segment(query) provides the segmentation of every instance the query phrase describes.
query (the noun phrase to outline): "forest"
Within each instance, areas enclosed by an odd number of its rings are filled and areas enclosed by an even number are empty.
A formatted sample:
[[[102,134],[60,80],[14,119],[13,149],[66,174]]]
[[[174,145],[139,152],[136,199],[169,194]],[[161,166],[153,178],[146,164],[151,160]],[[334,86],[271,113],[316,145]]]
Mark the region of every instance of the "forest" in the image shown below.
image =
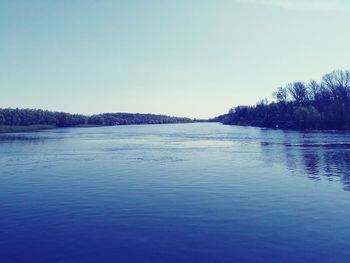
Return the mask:
[[[346,70],[336,70],[324,75],[320,81],[311,80],[308,84],[300,81],[291,83],[283,87],[279,87],[273,94],[273,101],[269,102],[265,99],[259,102],[254,106],[238,106],[232,109],[226,114],[216,117],[211,121],[218,121],[225,124],[255,126],[263,127],[289,129],[314,130],[350,130],[350,71]]]
[[[4,109],[0,109],[0,127],[6,131],[13,131],[15,126],[20,127],[19,131],[26,130],[55,127],[93,126],[102,125],[120,125],[143,124],[154,124],[177,123],[181,123],[192,122],[192,120],[188,118],[182,118],[163,115],[131,113],[106,113],[89,116],[77,114],[72,114],[61,112],[55,112],[46,110],[34,109],[17,109],[8,108]]]

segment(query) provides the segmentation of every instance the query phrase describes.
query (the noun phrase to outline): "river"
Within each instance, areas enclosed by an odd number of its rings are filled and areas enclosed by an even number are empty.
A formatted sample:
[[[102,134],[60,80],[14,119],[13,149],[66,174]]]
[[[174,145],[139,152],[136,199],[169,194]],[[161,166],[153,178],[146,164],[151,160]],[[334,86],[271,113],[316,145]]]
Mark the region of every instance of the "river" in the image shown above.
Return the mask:
[[[332,132],[304,132],[273,130],[249,127],[227,126],[215,123],[150,125],[57,129],[38,132],[0,135],[0,262],[237,262],[241,263],[248,262],[350,262],[350,133]]]

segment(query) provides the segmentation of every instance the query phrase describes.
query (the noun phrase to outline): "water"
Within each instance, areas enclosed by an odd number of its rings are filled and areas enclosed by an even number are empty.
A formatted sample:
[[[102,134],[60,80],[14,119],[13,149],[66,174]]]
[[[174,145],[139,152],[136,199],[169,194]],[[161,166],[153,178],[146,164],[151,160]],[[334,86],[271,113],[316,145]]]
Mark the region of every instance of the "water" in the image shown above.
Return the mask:
[[[350,254],[350,156],[350,133],[306,133],[220,125],[215,123],[58,129],[33,133],[0,135],[0,262],[218,262],[349,262]]]

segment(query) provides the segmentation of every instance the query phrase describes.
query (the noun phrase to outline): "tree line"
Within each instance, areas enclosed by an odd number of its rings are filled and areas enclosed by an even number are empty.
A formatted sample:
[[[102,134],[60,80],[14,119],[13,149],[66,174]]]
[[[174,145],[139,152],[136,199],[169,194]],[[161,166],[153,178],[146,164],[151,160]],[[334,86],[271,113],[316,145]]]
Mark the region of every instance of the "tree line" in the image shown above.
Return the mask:
[[[182,118],[163,115],[131,113],[106,113],[89,116],[78,114],[72,114],[61,112],[56,112],[38,109],[15,109],[9,108],[1,109],[0,107],[0,125],[15,126],[45,125],[50,125],[58,127],[69,127],[89,125],[119,125],[142,124],[154,124],[177,123],[191,122],[192,120],[188,118]]]
[[[216,117],[213,121],[219,121],[225,124],[248,125],[254,126],[296,129],[350,129],[350,71],[346,70],[336,70],[324,75],[320,81],[311,80],[308,84],[301,81],[291,83],[283,87],[279,87],[273,94],[274,101],[270,102],[266,99],[259,102],[254,106],[239,106],[231,109],[227,114]]]

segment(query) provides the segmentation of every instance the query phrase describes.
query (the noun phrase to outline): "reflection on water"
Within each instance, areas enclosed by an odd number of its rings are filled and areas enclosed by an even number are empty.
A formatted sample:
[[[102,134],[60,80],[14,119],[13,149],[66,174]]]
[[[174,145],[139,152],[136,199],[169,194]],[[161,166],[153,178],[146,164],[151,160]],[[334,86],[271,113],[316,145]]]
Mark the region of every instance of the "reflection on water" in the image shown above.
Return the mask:
[[[299,174],[304,174],[311,179],[318,180],[325,178],[331,181],[335,178],[339,178],[342,183],[345,190],[350,191],[350,134],[344,133],[324,133],[320,132],[316,133],[303,133],[287,131],[282,131],[278,134],[277,141],[261,141],[262,152],[265,157],[266,163],[279,162],[285,164],[288,169]],[[261,130],[263,139],[267,133],[274,132],[270,130]]]

